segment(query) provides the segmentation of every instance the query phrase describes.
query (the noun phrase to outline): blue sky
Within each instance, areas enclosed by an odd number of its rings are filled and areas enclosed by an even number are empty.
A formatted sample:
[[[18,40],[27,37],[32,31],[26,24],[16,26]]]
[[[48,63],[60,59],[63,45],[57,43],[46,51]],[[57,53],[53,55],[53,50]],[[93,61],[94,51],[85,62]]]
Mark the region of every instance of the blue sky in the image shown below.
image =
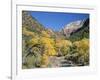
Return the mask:
[[[44,27],[53,29],[54,31],[58,31],[62,29],[65,25],[71,22],[79,20],[83,20],[87,18],[89,18],[89,14],[75,13],[68,13],[54,12],[38,12],[30,11],[29,14],[30,12],[31,16],[35,18],[36,20],[37,18],[37,21],[41,23]]]

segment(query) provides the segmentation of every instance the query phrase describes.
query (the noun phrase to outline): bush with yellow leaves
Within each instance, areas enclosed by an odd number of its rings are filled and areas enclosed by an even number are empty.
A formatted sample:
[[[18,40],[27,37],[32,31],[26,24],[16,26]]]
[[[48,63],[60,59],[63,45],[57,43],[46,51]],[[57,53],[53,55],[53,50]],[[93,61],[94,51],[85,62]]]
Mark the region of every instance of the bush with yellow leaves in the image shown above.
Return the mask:
[[[58,56],[60,54],[61,55],[65,55],[69,53],[70,49],[71,45],[72,47],[72,42],[68,40],[57,39],[56,42],[55,46],[56,45],[57,52],[58,50]]]
[[[45,37],[41,37],[40,42],[41,42],[41,46],[42,44],[44,48],[43,54],[45,54],[49,56],[53,56],[57,55],[55,49],[54,44],[55,46],[55,43],[53,39]]]
[[[85,39],[83,39],[79,41],[75,41],[73,44],[77,49],[78,52],[83,55],[88,53],[86,52],[89,52],[89,39],[83,38]]]
[[[49,56],[45,54],[43,54],[41,60],[41,67],[47,67],[49,64]]]
[[[42,31],[41,34],[41,36],[46,37],[50,37],[50,36],[46,31]]]
[[[89,39],[83,38],[85,39],[83,39],[79,41],[75,41],[73,44],[74,48],[75,47],[79,57],[78,60],[78,62],[83,64],[84,65],[89,64]]]
[[[28,37],[30,36],[34,37],[32,36],[35,36],[35,33],[27,30],[26,27],[23,27],[22,30],[22,34],[28,36]]]

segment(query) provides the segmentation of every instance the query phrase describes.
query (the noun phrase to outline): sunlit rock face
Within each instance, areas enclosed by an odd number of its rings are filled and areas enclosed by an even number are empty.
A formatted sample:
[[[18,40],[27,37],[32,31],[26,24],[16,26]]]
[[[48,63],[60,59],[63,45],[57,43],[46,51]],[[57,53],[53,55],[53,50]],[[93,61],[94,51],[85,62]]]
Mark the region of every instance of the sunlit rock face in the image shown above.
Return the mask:
[[[79,21],[75,21],[70,23],[66,25],[65,26],[63,29],[63,33],[66,37],[70,37],[70,35],[71,33],[76,31],[77,29],[81,28],[84,22],[85,21],[77,20]]]

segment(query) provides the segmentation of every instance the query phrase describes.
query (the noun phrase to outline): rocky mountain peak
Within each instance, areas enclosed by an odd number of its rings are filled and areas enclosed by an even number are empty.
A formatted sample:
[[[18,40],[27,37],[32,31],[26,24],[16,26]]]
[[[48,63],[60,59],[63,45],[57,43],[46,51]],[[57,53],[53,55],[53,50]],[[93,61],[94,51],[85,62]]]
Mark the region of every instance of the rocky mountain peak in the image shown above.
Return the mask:
[[[63,29],[63,34],[67,37],[69,37],[71,33],[76,31],[78,29],[82,27],[84,21],[80,20],[76,21],[70,23],[66,25],[65,26]]]

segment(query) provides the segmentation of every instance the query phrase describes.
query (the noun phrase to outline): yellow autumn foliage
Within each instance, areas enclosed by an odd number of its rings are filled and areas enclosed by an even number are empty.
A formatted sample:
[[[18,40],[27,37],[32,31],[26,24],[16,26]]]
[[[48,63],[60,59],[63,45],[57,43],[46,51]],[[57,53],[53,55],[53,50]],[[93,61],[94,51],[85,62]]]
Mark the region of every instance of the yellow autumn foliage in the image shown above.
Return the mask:
[[[50,36],[46,31],[42,31],[41,34],[43,37],[50,37]]]
[[[41,59],[41,65],[42,63],[41,67],[47,67],[49,63],[49,62],[48,58],[50,57],[45,54],[44,53]]]
[[[32,46],[36,44],[38,44],[38,42],[39,38],[34,37],[28,41],[28,43],[31,47]]]
[[[44,54],[49,55],[47,56],[52,56],[56,55],[56,53],[54,45],[55,43],[53,39],[45,37],[42,37],[40,40],[41,43],[44,47]]]
[[[72,42],[68,40],[66,40],[58,39],[57,41],[56,39],[56,44],[55,44],[57,48],[58,52],[60,50],[62,54],[62,55],[66,55],[70,49],[71,45],[72,47]]]
[[[83,39],[79,41],[75,41],[73,44],[75,47],[76,45],[77,50],[80,54],[84,54],[84,55],[89,52],[89,39],[83,38],[85,39]]]
[[[34,32],[28,31],[24,26],[22,29],[22,34],[26,35],[27,36],[35,36]]]
[[[72,42],[68,40],[63,40],[59,39],[57,40],[56,41],[56,45],[57,47],[61,47],[66,46],[67,47],[72,46]]]

